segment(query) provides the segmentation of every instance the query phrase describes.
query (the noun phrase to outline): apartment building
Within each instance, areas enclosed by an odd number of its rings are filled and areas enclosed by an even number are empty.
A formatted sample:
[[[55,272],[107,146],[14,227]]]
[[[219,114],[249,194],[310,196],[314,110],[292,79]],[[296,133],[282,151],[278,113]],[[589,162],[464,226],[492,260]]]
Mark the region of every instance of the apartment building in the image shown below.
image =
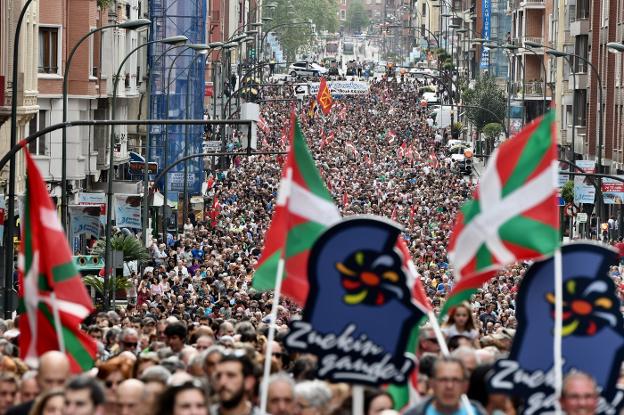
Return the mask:
[[[37,76],[38,60],[39,0],[33,0],[26,11],[22,25],[18,55],[17,81],[12,80],[14,36],[19,16],[25,3],[23,0],[0,1],[0,153],[4,154],[9,150],[10,142],[10,122],[12,87],[17,86],[17,113],[18,141],[29,134],[32,119],[36,120],[39,110],[37,97],[38,93]],[[23,155],[19,154],[16,159],[16,192],[21,193],[24,188],[25,168]],[[4,168],[0,174],[0,193],[6,194],[6,186],[8,179],[8,168]]]

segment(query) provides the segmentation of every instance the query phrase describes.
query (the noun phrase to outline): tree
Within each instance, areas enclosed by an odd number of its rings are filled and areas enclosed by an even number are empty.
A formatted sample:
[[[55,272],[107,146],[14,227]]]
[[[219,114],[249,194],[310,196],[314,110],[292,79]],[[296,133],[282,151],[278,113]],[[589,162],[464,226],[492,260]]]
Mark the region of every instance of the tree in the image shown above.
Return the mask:
[[[493,151],[494,147],[495,140],[499,137],[503,130],[502,125],[496,122],[492,122],[494,123],[489,123],[484,126],[482,131],[486,138],[486,143],[487,149],[485,150],[485,154],[489,154]]]
[[[349,5],[347,10],[346,19],[347,26],[351,32],[361,32],[368,26],[369,22],[368,14],[361,1],[362,0],[353,0]]]
[[[567,204],[568,203],[572,203],[574,200],[574,182],[570,180],[566,182],[562,188],[561,192],[561,196]]]
[[[490,123],[501,123],[504,121],[506,104],[506,99],[504,91],[497,85],[494,78],[488,76],[484,76],[476,81],[474,89],[466,89],[463,93],[463,99],[466,106],[466,116],[479,132],[483,132],[483,128]]]
[[[263,30],[271,30],[278,35],[279,40],[283,50],[289,61],[295,60],[298,49],[311,44],[313,40],[313,34],[310,25],[305,24],[295,25],[286,25],[278,27],[272,30],[273,26],[280,25],[291,22],[306,22],[310,19],[315,26],[317,31],[326,30],[331,33],[336,32],[338,28],[338,4],[336,0],[273,0],[270,2],[263,2],[265,8],[263,11],[263,16],[267,16],[273,19],[270,25],[263,27]],[[271,9],[265,6],[273,3],[277,6]]]
[[[134,261],[136,260],[141,262],[148,261],[150,258],[149,254],[147,250],[138,239],[133,236],[120,233],[111,237],[111,249],[114,250],[123,251],[124,261]],[[104,256],[106,239],[105,238],[97,241],[92,251],[93,255]]]

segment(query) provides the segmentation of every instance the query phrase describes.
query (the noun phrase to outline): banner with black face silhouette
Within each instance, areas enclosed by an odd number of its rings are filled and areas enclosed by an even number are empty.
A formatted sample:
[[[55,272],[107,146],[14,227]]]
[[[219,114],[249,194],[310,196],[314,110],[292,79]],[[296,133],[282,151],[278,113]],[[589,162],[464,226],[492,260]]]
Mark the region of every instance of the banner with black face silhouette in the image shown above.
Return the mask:
[[[617,414],[623,402],[624,390],[618,389],[617,383],[624,354],[624,324],[615,285],[608,274],[610,265],[616,264],[617,252],[606,247],[587,243],[576,243],[562,247],[563,291],[562,357],[564,375],[572,371],[580,371],[591,375],[596,381],[601,393],[598,413]],[[554,391],[553,351],[554,309],[555,300],[554,287],[554,262],[551,258],[531,265],[520,286],[516,302],[518,327],[508,358],[497,361],[488,379],[490,391],[516,396],[524,401],[522,414],[554,413],[555,396]]]
[[[405,382],[414,366],[413,358],[404,352],[410,332],[424,314],[412,304],[411,291],[407,285],[405,259],[396,245],[402,231],[397,225],[382,218],[364,217],[353,217],[342,221],[327,230],[318,239],[311,250],[307,266],[310,288],[302,320],[292,322],[290,332],[285,341],[286,348],[294,352],[312,353],[318,357],[317,376],[331,381],[375,385]]]

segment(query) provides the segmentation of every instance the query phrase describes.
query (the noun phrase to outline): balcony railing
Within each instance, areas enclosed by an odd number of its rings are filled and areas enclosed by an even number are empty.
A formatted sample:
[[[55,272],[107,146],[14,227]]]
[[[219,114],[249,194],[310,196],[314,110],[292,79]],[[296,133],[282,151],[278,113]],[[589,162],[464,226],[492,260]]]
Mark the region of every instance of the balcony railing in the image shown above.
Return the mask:
[[[524,42],[528,42],[527,41],[538,43],[543,45],[544,43],[544,38],[540,36],[539,37],[533,36],[525,36],[523,39]]]
[[[513,83],[512,88],[512,96],[519,98],[521,98],[523,94],[523,88],[525,97],[530,96],[543,96],[543,80],[537,80],[533,81],[529,81],[524,83],[524,89],[522,82]]]

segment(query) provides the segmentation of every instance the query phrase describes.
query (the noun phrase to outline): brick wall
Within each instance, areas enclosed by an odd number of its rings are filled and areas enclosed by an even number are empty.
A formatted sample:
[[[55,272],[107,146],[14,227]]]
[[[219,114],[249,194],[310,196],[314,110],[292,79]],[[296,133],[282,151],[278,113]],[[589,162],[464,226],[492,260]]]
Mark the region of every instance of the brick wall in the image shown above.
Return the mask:
[[[590,156],[596,155],[596,142],[597,138],[596,134],[597,108],[597,80],[592,71],[588,68],[590,76],[590,82],[588,94],[588,108],[587,127],[588,151]],[[593,65],[598,67],[599,59],[598,53],[599,49],[600,16],[601,8],[601,0],[592,0],[591,14],[590,19],[591,43],[590,41],[591,53],[590,59]]]

